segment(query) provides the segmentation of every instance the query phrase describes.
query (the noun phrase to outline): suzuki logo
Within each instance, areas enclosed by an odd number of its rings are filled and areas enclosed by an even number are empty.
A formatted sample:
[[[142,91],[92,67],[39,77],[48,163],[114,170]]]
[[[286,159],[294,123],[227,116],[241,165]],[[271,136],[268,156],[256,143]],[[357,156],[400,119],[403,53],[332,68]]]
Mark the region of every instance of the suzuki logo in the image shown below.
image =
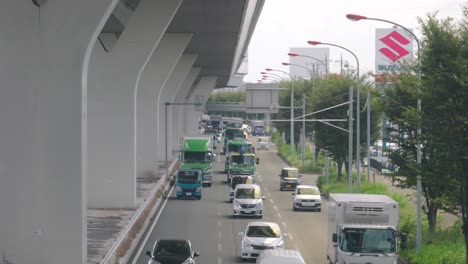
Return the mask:
[[[409,44],[411,40],[409,40],[396,31],[392,32],[386,36],[380,39],[385,45],[389,47],[390,48],[382,48],[378,50],[385,55],[387,57],[394,62],[395,62],[401,58],[409,54],[409,52],[399,44],[405,45]]]

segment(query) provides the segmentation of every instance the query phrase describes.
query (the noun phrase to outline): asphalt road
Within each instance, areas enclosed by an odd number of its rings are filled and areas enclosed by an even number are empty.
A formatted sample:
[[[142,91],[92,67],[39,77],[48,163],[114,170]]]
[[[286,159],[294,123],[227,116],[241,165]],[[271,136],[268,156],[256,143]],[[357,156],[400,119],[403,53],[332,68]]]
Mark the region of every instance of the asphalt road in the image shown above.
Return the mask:
[[[279,223],[283,233],[287,233],[286,244],[285,248],[298,249],[308,264],[326,263],[327,206],[323,200],[322,212],[293,212],[292,207],[292,196],[290,191],[279,191],[279,173],[282,167],[288,166],[276,153],[276,148],[268,151],[256,151],[257,155],[260,159],[260,163],[257,167],[257,182],[261,187],[266,198],[264,202],[264,219],[242,218],[232,218],[232,204],[228,202],[228,187],[225,183],[226,176],[224,172],[224,156],[217,155],[218,160],[214,166],[214,182],[212,187],[204,188],[202,200],[177,200],[172,193],[156,224],[144,246],[139,251],[141,252],[133,263],[143,264],[148,262],[148,257],[144,255],[146,250],[151,250],[156,239],[169,238],[189,239],[192,243],[194,250],[200,252],[197,263],[215,264],[230,263],[241,263],[240,252],[241,238],[238,232],[243,232],[250,221],[270,221]],[[308,174],[302,177],[303,184],[315,184],[317,176]]]

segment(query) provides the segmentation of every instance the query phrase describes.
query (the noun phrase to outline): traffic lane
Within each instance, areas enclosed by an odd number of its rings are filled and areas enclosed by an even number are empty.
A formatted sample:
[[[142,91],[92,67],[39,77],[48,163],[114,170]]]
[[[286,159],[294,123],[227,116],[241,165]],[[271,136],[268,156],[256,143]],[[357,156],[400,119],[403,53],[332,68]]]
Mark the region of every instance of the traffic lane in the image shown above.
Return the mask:
[[[268,151],[264,152],[256,152],[262,162],[258,169],[259,180],[267,196],[278,210],[279,214],[278,218],[283,219],[289,231],[292,235],[294,247],[300,251],[307,263],[326,263],[327,229],[328,225],[327,214],[327,207],[326,203],[322,204],[322,212],[304,211],[299,211],[295,212],[292,208],[293,196],[291,195],[292,191],[279,191],[280,178],[279,175],[282,167],[290,167],[275,152]],[[301,180],[303,184],[316,184],[317,175],[304,174]]]
[[[155,242],[157,239],[170,238],[189,239],[192,243],[193,249],[201,253],[197,262],[202,263],[241,263],[240,255],[241,253],[241,239],[240,232],[244,232],[248,223],[254,221],[264,221],[281,222],[275,216],[273,207],[270,202],[265,202],[264,207],[264,219],[244,218],[233,219],[232,214],[232,203],[228,203],[228,194],[229,188],[225,182],[225,174],[217,172],[224,165],[222,157],[220,161],[214,164],[214,181],[212,187],[203,188],[203,198],[200,200],[177,200],[173,192],[162,212],[158,222],[152,231],[148,240],[141,251],[136,263],[147,263],[149,258],[143,254],[147,251],[151,251]],[[288,232],[283,228],[282,232]],[[285,245],[288,246],[288,240]]]
[[[242,236],[239,235],[240,232],[244,232],[248,224],[248,223],[256,221],[267,221],[281,223],[281,219],[277,217],[272,203],[268,199],[264,200],[263,219],[259,219],[247,217],[232,218],[233,210],[233,204],[227,202],[229,188],[226,184],[226,191],[223,197],[225,197],[227,206],[224,207],[220,214],[221,222],[223,229],[220,234],[221,240],[221,246],[223,249],[222,263],[242,263],[241,257],[241,248]],[[285,245],[288,247],[291,242],[288,237],[285,240]],[[282,233],[289,233],[286,228],[282,227]],[[219,163],[223,165],[223,170],[225,158],[222,158]],[[226,174],[222,173],[221,179],[225,179]]]

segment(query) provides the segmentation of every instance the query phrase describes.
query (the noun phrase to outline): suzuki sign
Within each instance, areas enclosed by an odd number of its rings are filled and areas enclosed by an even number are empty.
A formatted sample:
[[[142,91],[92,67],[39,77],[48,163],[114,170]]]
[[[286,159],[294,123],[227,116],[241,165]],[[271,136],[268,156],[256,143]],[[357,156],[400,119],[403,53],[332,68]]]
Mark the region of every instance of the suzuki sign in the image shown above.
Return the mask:
[[[397,74],[400,72],[402,63],[411,61],[413,57],[413,40],[410,34],[406,30],[397,28],[392,28],[388,29],[376,29],[376,74]]]

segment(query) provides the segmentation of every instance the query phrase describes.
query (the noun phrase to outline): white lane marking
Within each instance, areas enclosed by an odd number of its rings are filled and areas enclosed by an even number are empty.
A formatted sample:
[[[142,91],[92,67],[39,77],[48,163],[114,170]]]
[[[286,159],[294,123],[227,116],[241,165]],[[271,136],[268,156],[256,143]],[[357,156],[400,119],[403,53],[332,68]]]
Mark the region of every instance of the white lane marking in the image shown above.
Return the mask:
[[[282,224],[286,229],[286,223],[284,222],[282,222]]]
[[[288,233],[288,237],[292,240],[294,240],[293,235],[292,237],[292,233]]]
[[[222,247],[221,243],[218,243],[218,251],[221,252],[222,251]]]
[[[282,219],[282,217],[280,213],[278,211],[277,214],[280,219]]]
[[[221,220],[218,220],[218,226],[221,227],[222,225]]]
[[[273,205],[274,209],[277,211],[278,211],[278,207],[277,209],[276,205]]]
[[[221,257],[218,257],[218,264],[222,264],[222,260]]]
[[[274,204],[273,199],[269,198],[271,199],[269,199],[272,204]]]
[[[218,237],[221,238],[222,236],[222,232],[220,230],[218,233]]]
[[[132,263],[132,264],[136,264],[138,259],[142,252],[144,247],[147,243],[147,242],[155,227],[163,211],[170,196],[170,195],[167,195],[167,196],[159,211],[152,224],[145,238],[141,244],[141,246],[138,251]],[[168,193],[169,194],[173,193],[172,192],[175,187],[175,184]]]
[[[265,192],[268,192],[268,188],[266,186],[265,188],[264,186]]]

